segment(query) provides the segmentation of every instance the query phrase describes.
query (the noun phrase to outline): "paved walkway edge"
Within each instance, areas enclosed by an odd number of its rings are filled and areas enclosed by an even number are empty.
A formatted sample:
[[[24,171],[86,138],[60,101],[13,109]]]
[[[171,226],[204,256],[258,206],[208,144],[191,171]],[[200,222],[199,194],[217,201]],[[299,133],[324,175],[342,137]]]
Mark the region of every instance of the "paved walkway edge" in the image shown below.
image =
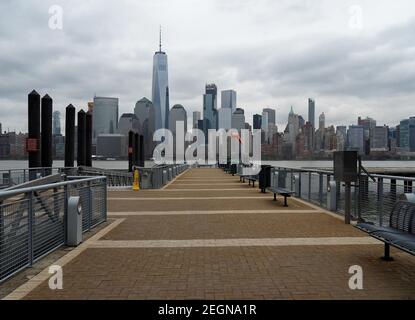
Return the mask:
[[[106,200],[113,201],[117,201],[115,200],[124,201],[169,201],[190,200],[244,200],[265,199],[265,197],[263,196],[253,196],[249,197],[245,196],[230,196],[228,197],[169,197],[161,198],[163,197],[157,198],[131,198],[133,197],[125,198],[120,198],[122,197],[116,198],[111,197]]]
[[[189,171],[190,169],[191,168],[187,168],[186,170],[177,176],[169,182],[163,187],[159,190],[163,190],[165,189],[173,183],[183,175]]]
[[[324,238],[284,238],[262,239],[206,239],[184,240],[104,240],[96,241],[88,246],[91,248],[189,248],[218,247],[248,247],[267,246],[271,247],[290,246],[328,246],[351,245],[378,245],[382,243],[370,237],[328,237]]]
[[[232,210],[198,211],[165,211],[131,212],[108,212],[108,216],[150,216],[155,215],[153,216],[166,215],[211,215],[234,214],[273,214],[288,213],[294,215],[300,213],[302,214],[307,213],[313,214],[314,213],[326,213],[320,210],[316,210],[311,210]]]

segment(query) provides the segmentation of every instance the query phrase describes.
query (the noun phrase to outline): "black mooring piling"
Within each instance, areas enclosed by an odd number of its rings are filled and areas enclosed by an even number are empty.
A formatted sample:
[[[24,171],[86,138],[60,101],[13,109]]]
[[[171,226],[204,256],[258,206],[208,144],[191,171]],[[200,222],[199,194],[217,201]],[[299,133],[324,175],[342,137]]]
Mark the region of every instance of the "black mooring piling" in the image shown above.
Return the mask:
[[[136,133],[134,135],[134,159],[133,161],[135,166],[139,166],[139,144],[140,142],[139,135],[140,134]]]
[[[52,172],[51,168],[53,164],[52,155],[52,116],[53,100],[47,93],[41,100],[41,166],[44,168],[49,168],[44,172],[49,176]]]
[[[134,154],[134,138],[135,136],[133,131],[129,131],[128,140],[128,168],[129,172],[131,172],[133,171],[134,159],[133,160]]]
[[[28,162],[29,168],[39,168],[41,165],[40,142],[40,96],[34,89],[28,96],[28,137],[26,141],[26,150],[28,153]],[[36,179],[37,174],[35,170],[29,170],[29,179],[32,180]]]
[[[74,138],[75,134],[75,110],[74,106],[72,104],[68,105],[66,109],[65,126],[65,167],[74,167],[74,151],[75,142]]]
[[[86,148],[85,157],[85,166],[90,167],[92,167],[92,113],[87,111],[86,116],[86,133],[85,135],[86,143],[85,150]]]
[[[139,165],[140,167],[144,167],[145,166],[144,151],[144,137],[143,135],[139,135],[140,142],[139,145],[140,146],[139,151]]]
[[[86,144],[86,114],[83,109],[78,112],[78,116],[77,133],[77,139],[78,143],[77,148],[77,165],[78,167],[83,166],[85,166]]]

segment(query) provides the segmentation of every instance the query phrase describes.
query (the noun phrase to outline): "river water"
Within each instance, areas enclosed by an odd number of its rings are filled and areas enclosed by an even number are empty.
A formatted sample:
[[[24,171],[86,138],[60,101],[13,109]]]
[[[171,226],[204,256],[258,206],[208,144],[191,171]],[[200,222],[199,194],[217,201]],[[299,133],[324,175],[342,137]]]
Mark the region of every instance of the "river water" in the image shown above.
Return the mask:
[[[274,166],[292,168],[296,169],[303,168],[328,168],[332,167],[333,163],[332,161],[264,161],[263,164],[268,164]],[[363,165],[368,168],[415,168],[415,161],[365,161]],[[93,166],[98,168],[109,169],[128,169],[128,161],[93,161]],[[28,168],[28,160],[0,160],[0,170],[19,169]],[[61,160],[57,160],[53,162],[53,167],[63,167],[65,162]]]

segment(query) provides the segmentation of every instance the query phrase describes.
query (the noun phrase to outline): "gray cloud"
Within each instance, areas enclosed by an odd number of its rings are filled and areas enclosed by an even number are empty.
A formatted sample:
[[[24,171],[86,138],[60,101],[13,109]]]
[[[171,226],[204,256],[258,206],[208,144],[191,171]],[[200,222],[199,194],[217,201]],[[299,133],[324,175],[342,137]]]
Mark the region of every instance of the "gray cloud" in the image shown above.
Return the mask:
[[[84,108],[94,94],[120,97],[120,112],[131,112],[137,99],[151,95],[152,56],[157,47],[159,24],[164,26],[164,48],[168,54],[172,105],[178,103],[183,104],[189,111],[201,110],[204,85],[208,82],[215,82],[220,89],[233,88],[238,91],[238,104],[245,108],[248,121],[265,106],[277,107],[277,120],[283,126],[291,105],[306,118],[307,97],[312,96],[317,100],[317,112],[326,111],[328,123],[339,124],[355,123],[358,115],[376,117],[380,123],[395,125],[400,119],[413,115],[415,80],[415,40],[415,3],[406,0],[388,1],[309,0],[281,1],[262,0],[200,1],[183,0],[167,1],[85,1],[77,0],[35,1],[12,0],[0,2],[0,120],[4,128],[26,130],[27,124],[21,119],[26,113],[27,93],[35,88],[42,94],[48,92],[54,99],[56,109],[63,111],[69,102]],[[49,8],[54,3],[64,8],[64,30],[54,32],[48,28]],[[361,31],[351,30],[348,25],[349,6],[357,3],[363,7],[364,27]]]

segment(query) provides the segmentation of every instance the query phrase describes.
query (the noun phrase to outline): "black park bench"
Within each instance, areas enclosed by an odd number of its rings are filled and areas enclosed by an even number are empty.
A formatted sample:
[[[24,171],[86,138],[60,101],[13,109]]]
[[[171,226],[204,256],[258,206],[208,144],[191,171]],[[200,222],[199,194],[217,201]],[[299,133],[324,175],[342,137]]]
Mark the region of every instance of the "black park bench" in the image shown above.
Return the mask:
[[[280,195],[284,197],[284,207],[288,207],[287,198],[292,196],[294,193],[293,191],[286,189],[278,187],[268,187],[267,190],[268,191],[274,194],[274,201],[277,201],[276,194]]]
[[[245,182],[245,180],[249,180],[248,181],[250,187],[252,181],[252,186],[255,187],[255,182],[258,181],[258,177],[257,176],[247,175],[240,175],[240,181]]]
[[[390,245],[412,255],[415,255],[415,203],[404,201],[400,201],[395,204],[390,214],[389,227],[377,226],[367,222],[358,223],[355,227],[367,233],[371,236],[385,243],[385,251],[383,260],[389,261],[393,260],[390,255]]]

